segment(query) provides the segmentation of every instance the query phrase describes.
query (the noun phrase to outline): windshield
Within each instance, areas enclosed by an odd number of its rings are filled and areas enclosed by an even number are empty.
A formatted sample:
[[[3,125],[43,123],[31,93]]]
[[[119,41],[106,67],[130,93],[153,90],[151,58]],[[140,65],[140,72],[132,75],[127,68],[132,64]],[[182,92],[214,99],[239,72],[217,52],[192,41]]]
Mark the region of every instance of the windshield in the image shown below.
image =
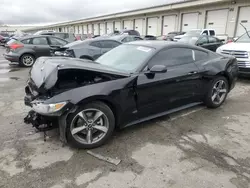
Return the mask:
[[[182,42],[190,44],[195,44],[198,39],[198,37],[186,36],[182,37],[179,41],[180,42]]]
[[[250,43],[250,37],[249,39],[250,33],[250,32],[249,30],[247,35],[247,33],[244,34],[236,40],[236,43]]]
[[[146,47],[142,46],[132,45],[123,44],[106,53],[97,59],[96,62],[102,64],[102,65],[106,65],[118,70],[124,71],[129,73],[133,73],[154,53],[155,49],[153,48]]]
[[[200,35],[201,31],[202,30],[190,30],[192,31],[188,31],[185,35],[190,36]]]

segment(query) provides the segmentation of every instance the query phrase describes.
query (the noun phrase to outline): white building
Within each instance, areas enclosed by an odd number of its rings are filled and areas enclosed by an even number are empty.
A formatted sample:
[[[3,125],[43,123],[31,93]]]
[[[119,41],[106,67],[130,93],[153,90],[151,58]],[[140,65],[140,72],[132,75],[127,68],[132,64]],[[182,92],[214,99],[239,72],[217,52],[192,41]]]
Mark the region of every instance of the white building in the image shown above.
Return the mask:
[[[0,32],[5,32],[11,34],[22,32],[22,30],[26,30],[33,27],[31,26],[27,26],[11,25],[0,25]]]
[[[172,31],[186,31],[199,28],[211,28],[216,30],[217,34],[226,34],[230,37],[238,36],[244,33],[244,29],[239,25],[242,23],[250,30],[250,0],[176,0],[176,3],[153,7],[117,13],[90,18],[61,23],[24,30],[28,32],[35,32],[39,30],[46,30],[48,29],[63,32],[73,32],[77,34],[87,34],[92,33],[96,35],[101,34],[110,33],[115,30],[132,29],[138,30],[143,35],[153,35],[157,36],[166,34]]]

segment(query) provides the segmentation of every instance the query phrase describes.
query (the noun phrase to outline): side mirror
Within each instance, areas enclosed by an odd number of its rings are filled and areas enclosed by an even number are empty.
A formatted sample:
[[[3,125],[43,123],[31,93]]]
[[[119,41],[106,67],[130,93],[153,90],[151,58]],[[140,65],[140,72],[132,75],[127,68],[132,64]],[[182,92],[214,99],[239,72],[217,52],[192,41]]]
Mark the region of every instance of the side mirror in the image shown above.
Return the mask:
[[[150,73],[163,73],[167,72],[167,70],[166,66],[162,65],[155,65],[150,69]]]

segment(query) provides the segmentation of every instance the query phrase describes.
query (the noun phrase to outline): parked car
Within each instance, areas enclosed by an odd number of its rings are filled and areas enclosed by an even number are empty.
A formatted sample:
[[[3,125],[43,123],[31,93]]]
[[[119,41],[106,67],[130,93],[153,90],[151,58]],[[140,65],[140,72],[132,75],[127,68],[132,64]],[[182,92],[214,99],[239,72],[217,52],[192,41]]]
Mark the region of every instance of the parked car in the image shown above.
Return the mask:
[[[229,55],[232,55],[236,57],[238,61],[239,71],[240,75],[245,76],[250,76],[250,31],[248,31],[237,39],[236,41],[226,44],[222,46],[217,49],[217,53]]]
[[[4,55],[5,59],[6,59],[12,62],[18,62],[20,66],[30,67],[32,66],[37,58],[43,56],[51,56],[50,52],[51,48],[56,47],[62,46],[68,43],[66,40],[57,37],[51,36],[41,36],[37,35],[39,36],[31,36],[17,39],[13,38],[7,43],[6,47],[6,51]]]
[[[124,34],[133,35],[140,36],[140,33],[136,30],[122,30],[124,31],[120,32],[120,34]]]
[[[44,33],[39,34],[42,35],[49,35],[58,37],[63,39],[69,42],[72,42],[78,40],[74,34],[75,33],[70,33],[56,32],[46,32]]]
[[[7,33],[0,33],[0,45],[3,46],[10,40],[10,35]]]
[[[61,56],[77,58],[84,59],[94,60],[98,58],[98,57],[121,44],[122,43],[118,41],[113,39],[105,38],[96,38],[92,39],[87,39],[78,43],[72,43],[55,50],[54,53],[55,56]]]
[[[126,35],[122,34],[124,35],[118,35],[110,37],[108,38],[111,39],[116,40],[122,43],[130,42],[140,40],[144,40],[140,37],[135,35],[136,36],[132,35]]]
[[[56,32],[53,30],[41,30],[39,31],[38,31],[32,35],[40,35],[46,33]]]
[[[144,40],[156,40],[158,38],[156,36],[150,35],[146,35],[145,37],[144,35]]]
[[[174,37],[178,35],[183,35],[187,32],[170,32],[166,35],[164,35],[157,37],[157,40],[161,40],[174,41]]]
[[[174,41],[177,41],[181,39],[182,37],[187,36],[197,36],[204,35],[216,37],[220,39],[220,40],[227,41],[228,37],[227,35],[216,35],[216,31],[213,29],[195,29],[191,30],[187,32],[183,35],[178,35],[174,37]]]
[[[63,58],[59,58],[44,57],[37,60],[31,71],[28,83],[25,89],[26,95],[25,100],[25,104],[32,107],[32,110],[25,119],[25,123],[31,123],[36,127],[41,130],[41,125],[47,124],[44,129],[55,127],[59,124],[60,136],[61,140],[79,148],[92,148],[97,147],[105,143],[111,136],[115,128],[122,128],[187,108],[199,104],[204,103],[210,108],[216,108],[222,105],[226,99],[229,92],[234,88],[238,71],[237,60],[231,56],[223,56],[196,46],[179,43],[160,41],[137,41],[123,44],[106,53],[100,57],[94,62],[85,60]]]
[[[195,37],[191,36],[185,36],[181,38],[178,42],[181,42],[190,44],[202,47],[212,51],[216,52],[217,48],[221,46],[222,44],[223,46],[223,44],[222,40],[219,39],[215,37],[210,36],[206,36],[202,35],[200,36]]]

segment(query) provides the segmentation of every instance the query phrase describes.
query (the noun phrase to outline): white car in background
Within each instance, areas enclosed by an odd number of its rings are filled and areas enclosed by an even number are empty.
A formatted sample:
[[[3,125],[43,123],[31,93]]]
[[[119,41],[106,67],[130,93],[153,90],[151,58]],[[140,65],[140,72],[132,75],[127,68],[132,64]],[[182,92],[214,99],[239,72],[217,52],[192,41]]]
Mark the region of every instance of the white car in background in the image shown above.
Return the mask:
[[[236,57],[238,61],[239,73],[242,75],[246,75],[250,76],[250,31],[248,31],[240,37],[235,41],[224,45],[218,48],[216,52],[221,54],[225,54],[234,56]]]
[[[216,35],[216,33],[214,29],[195,29],[191,30],[187,32],[183,35],[179,35],[174,37],[174,41],[178,41],[185,36],[195,36],[204,35],[216,37],[221,40],[226,41],[227,41],[228,37],[227,35]]]

